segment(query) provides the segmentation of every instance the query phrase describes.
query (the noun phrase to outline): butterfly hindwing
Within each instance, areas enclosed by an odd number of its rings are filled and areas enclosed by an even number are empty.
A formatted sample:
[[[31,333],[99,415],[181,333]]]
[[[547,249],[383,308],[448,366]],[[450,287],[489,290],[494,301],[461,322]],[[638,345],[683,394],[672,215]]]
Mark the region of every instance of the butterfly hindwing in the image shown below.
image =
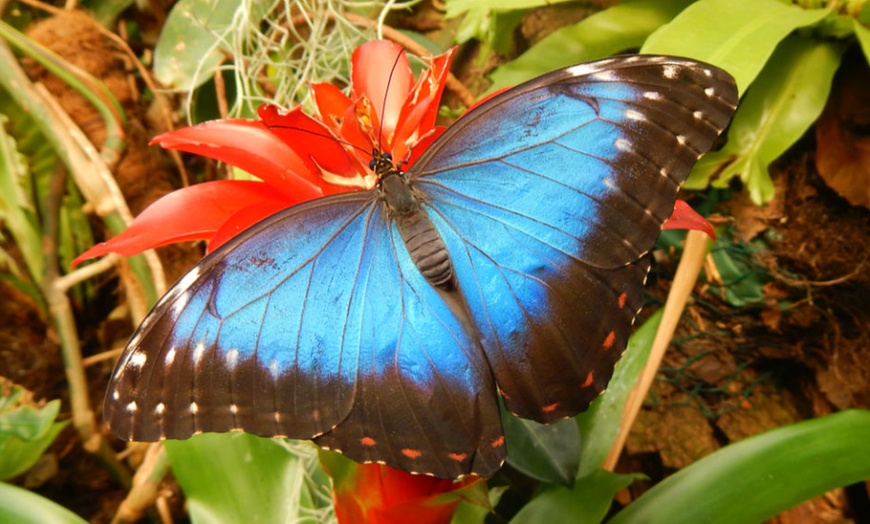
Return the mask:
[[[336,449],[359,461],[378,461],[411,471],[453,478],[472,473],[491,474],[505,458],[494,385],[480,347],[416,270],[384,212],[371,193],[358,193],[318,200],[277,214],[243,233],[205,259],[171,289],[134,334],[111,382],[103,413],[113,432],[132,440],[184,439],[196,433],[241,430],[260,435],[315,439],[321,445]]]
[[[642,304],[643,285],[649,265],[647,255],[672,209],[678,188],[701,153],[707,150],[728,122],[737,100],[733,80],[721,70],[683,58],[640,57],[610,59],[581,65],[546,75],[491,99],[460,119],[416,162],[409,173],[446,241],[489,362],[509,410],[524,417],[547,423],[579,412],[602,390],[626,344],[635,315]]]

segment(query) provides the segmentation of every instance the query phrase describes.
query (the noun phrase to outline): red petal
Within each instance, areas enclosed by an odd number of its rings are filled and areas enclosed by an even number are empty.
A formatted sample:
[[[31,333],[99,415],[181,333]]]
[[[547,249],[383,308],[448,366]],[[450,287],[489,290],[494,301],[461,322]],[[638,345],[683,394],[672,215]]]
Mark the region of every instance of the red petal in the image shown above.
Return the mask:
[[[344,176],[353,176],[357,174],[343,145],[336,139],[325,125],[302,112],[301,106],[284,113],[275,105],[265,104],[258,109],[259,115],[271,133],[277,136],[305,160],[311,161],[319,173],[321,169],[333,174]],[[326,193],[333,193],[337,191],[335,187],[322,186]]]
[[[277,202],[286,207],[294,203],[266,184],[252,181],[215,181],[195,185],[168,194],[155,202],[143,211],[126,230],[108,241],[93,246],[73,261],[73,267],[85,260],[110,253],[116,253],[126,256],[134,255],[146,250],[175,242],[210,239],[228,218],[241,209],[253,204],[266,206]]]
[[[339,88],[332,84],[328,83],[312,83],[310,88],[321,119],[325,124],[335,131],[339,130],[346,111],[352,105],[352,101]]]
[[[356,106],[350,106],[347,110],[343,119],[341,133],[342,138],[349,143],[358,157],[368,159],[363,163],[367,165],[374,147],[370,137],[361,126],[356,113]]]
[[[228,218],[217,230],[208,242],[207,251],[210,253],[241,232],[273,214],[290,207],[288,202],[275,200],[270,201],[266,200],[260,200],[240,210]]]
[[[384,139],[381,144],[388,144],[395,131],[404,102],[413,84],[413,76],[408,59],[402,46],[389,41],[379,40],[369,42],[357,47],[352,56],[352,87],[355,101],[363,96],[370,100],[382,123],[381,133]]]
[[[403,167],[406,169],[413,164],[428,148],[447,128],[441,126],[437,126],[421,138],[420,137],[413,146],[407,159]]]
[[[683,200],[676,200],[674,208],[671,216],[664,224],[663,229],[679,229],[694,230],[701,231],[715,240],[716,236],[712,226],[705,218],[700,215]]]
[[[244,119],[228,119],[213,121],[159,135],[150,141],[169,149],[176,149],[197,154],[225,162],[251,173],[290,198],[307,200],[323,196],[324,192],[321,186],[325,184],[313,166],[304,162],[297,153],[272,133],[260,121]]]
[[[412,106],[409,106],[412,110],[400,119],[400,128],[397,130],[390,148],[390,152],[397,161],[403,160],[407,162],[408,151],[421,139],[419,138],[431,129],[422,129],[421,122],[432,105],[430,99],[424,99]]]
[[[452,58],[458,47],[453,47],[444,53],[433,58],[430,68],[424,71],[414,88],[406,103],[406,107],[403,107],[403,114],[410,110],[407,106],[420,103],[424,100],[430,101],[426,111],[419,124],[419,131],[421,135],[427,132],[435,126],[440,101],[447,79]]]

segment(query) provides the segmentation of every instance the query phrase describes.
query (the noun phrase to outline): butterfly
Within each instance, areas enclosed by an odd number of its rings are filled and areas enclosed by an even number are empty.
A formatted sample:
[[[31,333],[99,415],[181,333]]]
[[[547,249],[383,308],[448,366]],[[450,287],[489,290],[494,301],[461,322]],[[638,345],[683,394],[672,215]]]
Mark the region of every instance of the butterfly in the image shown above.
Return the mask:
[[[652,248],[691,167],[727,126],[738,102],[733,77],[714,66],[684,58],[629,55],[571,66],[545,75],[496,95],[459,118],[405,172],[387,155],[373,151],[371,167],[379,177],[375,189],[326,197],[291,207],[260,222],[203,259],[166,293],[132,336],[110,380],[103,412],[111,431],[130,440],[182,439],[204,432],[243,431],[269,437],[306,438],[360,462],[380,462],[406,471],[446,478],[494,474],[507,456],[498,400],[514,415],[548,424],[580,413],[604,389],[624,348],[640,306]]]

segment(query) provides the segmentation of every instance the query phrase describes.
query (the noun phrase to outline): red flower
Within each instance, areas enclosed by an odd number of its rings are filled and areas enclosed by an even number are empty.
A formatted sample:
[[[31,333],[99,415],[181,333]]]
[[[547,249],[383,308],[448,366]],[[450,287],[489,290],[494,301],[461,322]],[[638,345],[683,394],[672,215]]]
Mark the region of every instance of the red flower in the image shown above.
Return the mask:
[[[390,467],[378,464],[358,464],[336,453],[323,451],[320,458],[324,468],[333,480],[333,500],[338,521],[343,524],[402,524],[410,522],[417,524],[445,524],[450,522],[457,506],[461,500],[467,500],[488,508],[486,485],[482,478],[474,476],[468,477],[460,481],[445,480],[423,475],[412,475]]]
[[[75,259],[74,264],[112,252],[128,256],[156,247],[180,241],[207,240],[209,252],[253,224],[280,210],[305,201],[340,192],[372,188],[377,180],[368,166],[373,150],[389,153],[399,164],[410,165],[444,129],[435,126],[438,105],[448,73],[453,50],[433,58],[431,65],[415,83],[408,60],[401,47],[388,41],[373,41],[358,47],[352,57],[352,99],[330,84],[311,84],[318,115],[308,116],[298,107],[286,112],[273,105],[260,106],[259,120],[233,119],[213,121],[163,134],[151,141],[164,147],[195,153],[228,163],[260,178],[262,182],[226,180],[203,183],[176,191],[157,201],[140,214],[127,230],[106,242],[94,246]]]

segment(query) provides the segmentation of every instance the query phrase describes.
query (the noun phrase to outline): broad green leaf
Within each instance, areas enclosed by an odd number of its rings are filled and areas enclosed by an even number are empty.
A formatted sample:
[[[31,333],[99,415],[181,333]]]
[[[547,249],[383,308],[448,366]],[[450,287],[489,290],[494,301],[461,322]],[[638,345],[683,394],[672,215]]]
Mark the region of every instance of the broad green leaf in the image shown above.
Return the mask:
[[[0,481],[0,522],[22,524],[88,524],[85,520],[63,507],[46,498],[24,489]]]
[[[55,421],[61,405],[60,400],[54,400],[39,408],[31,405],[26,405],[13,407],[5,406],[7,410],[0,413],[0,479],[12,478],[28,470],[47,449],[67,423]]]
[[[557,30],[543,39],[515,60],[496,69],[490,76],[494,83],[491,90],[515,85],[545,73],[581,62],[604,57],[640,46],[653,31],[670,20],[689,4],[691,0],[642,0],[618,5],[593,15],[573,25]]]
[[[472,10],[508,10],[527,9],[535,7],[546,6],[569,1],[571,0],[445,0],[446,12],[446,18],[452,18]]]
[[[870,64],[870,29],[862,24],[857,20],[853,20],[854,33],[862,49],[864,56]],[[870,12],[870,1],[866,4],[865,11]]]
[[[607,513],[615,493],[631,484],[638,476],[616,474],[600,470],[580,481],[571,489],[560,486],[556,486],[537,495],[514,516],[510,523],[523,524],[551,524],[565,522],[590,523],[600,522]]]
[[[700,0],[687,8],[671,22],[652,34],[641,49],[643,53],[680,55],[705,61],[723,68],[735,77],[740,93],[745,91],[768,61],[779,43],[796,29],[817,23],[831,12],[827,9],[814,9],[808,10],[777,0]]]
[[[839,65],[843,46],[835,42],[817,41],[797,36],[793,36],[782,42],[741,102],[728,133],[728,142],[721,150],[707,154],[699,161],[685,185],[686,189],[704,189],[713,175],[719,177],[712,184],[717,187],[726,187],[732,177],[739,176],[743,181],[753,201],[761,205],[774,197],[774,188],[768,172],[769,165],[797,141],[815,121],[823,109],[827,100],[833,76]]]
[[[613,376],[603,394],[593,402],[589,410],[575,417],[581,431],[581,449],[580,468],[578,474],[579,479],[595,474],[604,462],[620,429],[626,399],[633,388],[648,359],[650,349],[661,319],[661,311],[658,311],[643,323],[630,338],[625,352],[616,366]]]
[[[321,505],[317,498],[326,490],[310,486],[311,471],[319,471],[316,481],[327,482],[318,467],[313,446],[304,458],[292,451],[284,441],[264,438],[242,433],[203,434],[184,441],[166,441],[165,444],[171,467],[187,499],[190,516],[194,524],[235,522],[266,523],[295,521],[311,517]]]
[[[154,52],[154,74],[159,81],[166,86],[191,90],[213,77],[216,67],[222,58],[221,51],[224,35],[230,28],[236,16],[241,14],[240,9],[251,8],[251,12],[243,14],[253,22],[261,19],[269,4],[265,1],[240,3],[235,0],[182,0],[174,5],[164,24]]]
[[[545,425],[529,420],[516,417],[505,413],[502,417],[507,443],[507,461],[512,467],[537,480],[569,486],[573,484],[577,472],[580,450],[580,434],[574,419],[567,419],[551,425]]]
[[[630,504],[608,523],[613,524],[642,522],[647,524],[681,522],[699,522],[734,523],[760,522],[834,488],[870,479],[870,410],[850,410],[772,430],[727,446],[672,475]]]

